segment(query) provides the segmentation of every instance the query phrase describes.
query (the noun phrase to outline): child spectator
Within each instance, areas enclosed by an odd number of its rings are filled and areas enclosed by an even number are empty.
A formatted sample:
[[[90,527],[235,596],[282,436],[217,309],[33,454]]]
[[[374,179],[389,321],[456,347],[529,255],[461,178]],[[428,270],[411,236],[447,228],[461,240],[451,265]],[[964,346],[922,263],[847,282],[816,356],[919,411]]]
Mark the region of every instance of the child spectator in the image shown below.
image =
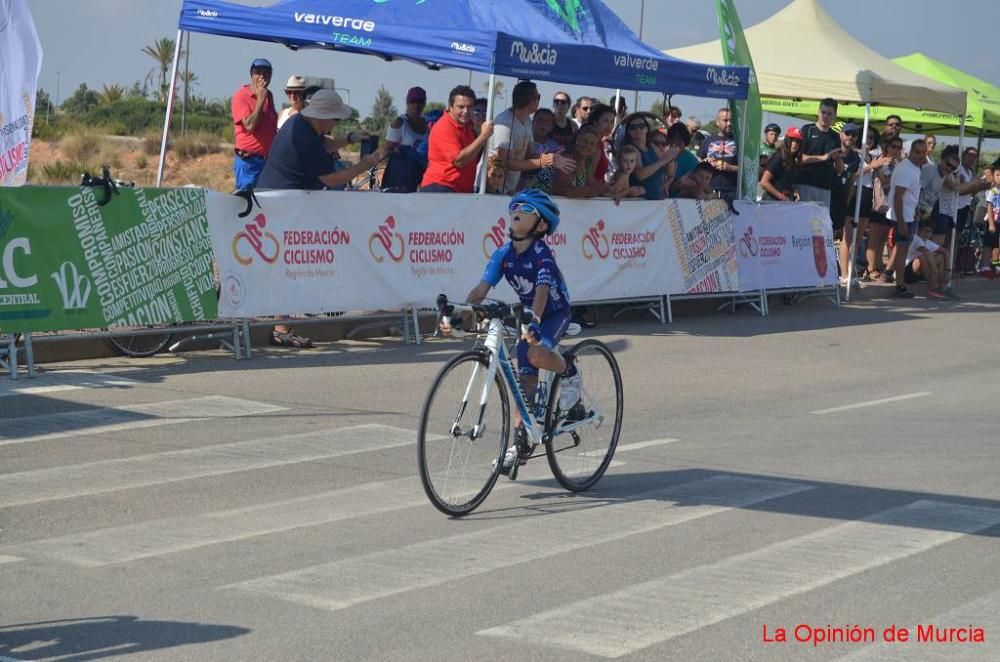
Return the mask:
[[[932,240],[933,222],[929,220],[920,224],[917,234],[909,244],[905,265],[904,282],[909,285],[924,280],[928,282],[928,298],[940,300],[947,298],[957,298],[956,295],[942,291],[948,280],[948,270],[945,266],[949,257],[947,251]]]
[[[611,194],[617,205],[625,197],[645,197],[645,188],[638,185],[630,185],[630,178],[639,166],[641,161],[641,152],[633,145],[623,145],[618,155],[616,174],[611,186]]]

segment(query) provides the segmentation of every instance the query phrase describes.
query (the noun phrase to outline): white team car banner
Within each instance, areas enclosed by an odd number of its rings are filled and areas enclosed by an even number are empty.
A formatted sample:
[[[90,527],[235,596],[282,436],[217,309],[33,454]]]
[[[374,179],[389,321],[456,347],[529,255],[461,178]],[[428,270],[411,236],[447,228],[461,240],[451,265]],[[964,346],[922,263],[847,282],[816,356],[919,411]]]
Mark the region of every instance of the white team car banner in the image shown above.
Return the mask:
[[[772,290],[786,288],[818,288],[838,286],[837,262],[834,250],[832,223],[826,209],[814,203],[759,203],[735,202],[738,213],[733,219],[737,243],[737,257],[742,291]]]
[[[490,254],[508,240],[507,197],[451,194],[381,194],[327,191],[273,191],[256,193],[261,205],[244,218],[238,216],[247,206],[243,199],[207,190],[209,225],[221,282],[220,316],[230,318],[358,310],[399,309],[409,305],[430,306],[439,292],[461,300],[480,279]],[[559,200],[562,221],[556,233],[548,238],[574,302],[615,300],[671,294],[745,291],[741,284],[734,218],[723,201],[627,201],[617,206],[611,200]],[[513,302],[516,294],[503,283],[494,296]]]

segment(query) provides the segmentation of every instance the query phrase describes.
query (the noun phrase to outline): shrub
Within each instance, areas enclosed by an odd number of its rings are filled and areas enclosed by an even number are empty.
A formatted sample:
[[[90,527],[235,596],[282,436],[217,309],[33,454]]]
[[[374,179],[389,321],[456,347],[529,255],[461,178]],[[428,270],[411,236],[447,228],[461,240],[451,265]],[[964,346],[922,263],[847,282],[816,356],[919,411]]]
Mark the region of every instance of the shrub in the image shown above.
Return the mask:
[[[83,163],[90,162],[98,158],[101,145],[101,140],[97,133],[91,131],[81,130],[70,134],[60,141],[60,149],[62,153],[70,162]]]
[[[221,152],[218,136],[202,132],[190,132],[183,136],[175,136],[171,142],[171,148],[178,157],[185,159],[198,157],[207,154]]]
[[[82,163],[76,162],[65,162],[61,160],[57,160],[51,163],[43,165],[40,179],[41,183],[50,184],[58,184],[79,185],[82,173],[90,171],[93,174],[95,170]]]
[[[140,170],[145,170],[149,164],[148,157],[144,154],[139,153],[135,160],[135,167]]]

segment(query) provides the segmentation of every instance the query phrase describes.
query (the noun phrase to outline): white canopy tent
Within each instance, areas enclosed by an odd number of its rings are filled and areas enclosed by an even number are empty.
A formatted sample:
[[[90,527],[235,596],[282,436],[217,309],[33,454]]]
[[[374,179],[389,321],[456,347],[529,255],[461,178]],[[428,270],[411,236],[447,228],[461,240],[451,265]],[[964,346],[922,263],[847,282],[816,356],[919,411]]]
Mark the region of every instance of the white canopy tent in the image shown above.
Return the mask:
[[[938,111],[960,115],[966,111],[966,93],[905,69],[855,39],[827,13],[818,0],[795,0],[770,18],[744,30],[752,56],[761,96],[819,100],[828,97],[847,102],[881,104]],[[694,61],[722,62],[721,42],[715,41],[664,51],[669,55]]]
[[[761,96],[801,100],[831,98],[844,102],[865,104],[864,126],[861,135],[867,135],[871,104],[879,104],[942,112],[961,116],[960,149],[964,135],[964,118],[966,110],[966,91],[943,84],[901,67],[854,38],[826,12],[818,0],[794,0],[781,11],[744,31],[754,64]],[[722,45],[717,40],[663,52],[678,58],[704,62],[723,62]],[[855,205],[855,234],[860,213],[861,180],[859,176]],[[849,260],[847,299],[849,301],[854,258]],[[852,236],[850,247],[853,253],[856,236]],[[954,253],[954,229],[951,244]]]

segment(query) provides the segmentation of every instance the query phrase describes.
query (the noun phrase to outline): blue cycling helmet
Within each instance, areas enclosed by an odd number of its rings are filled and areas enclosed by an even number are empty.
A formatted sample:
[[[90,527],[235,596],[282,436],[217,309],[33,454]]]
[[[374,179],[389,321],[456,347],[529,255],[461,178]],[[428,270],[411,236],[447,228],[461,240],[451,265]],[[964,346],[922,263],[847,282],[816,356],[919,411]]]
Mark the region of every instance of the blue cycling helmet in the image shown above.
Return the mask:
[[[522,204],[531,206],[548,225],[548,228],[545,234],[553,234],[559,225],[560,213],[557,205],[548,194],[541,190],[532,188],[523,190],[515,194],[512,197],[509,204],[509,208]]]

